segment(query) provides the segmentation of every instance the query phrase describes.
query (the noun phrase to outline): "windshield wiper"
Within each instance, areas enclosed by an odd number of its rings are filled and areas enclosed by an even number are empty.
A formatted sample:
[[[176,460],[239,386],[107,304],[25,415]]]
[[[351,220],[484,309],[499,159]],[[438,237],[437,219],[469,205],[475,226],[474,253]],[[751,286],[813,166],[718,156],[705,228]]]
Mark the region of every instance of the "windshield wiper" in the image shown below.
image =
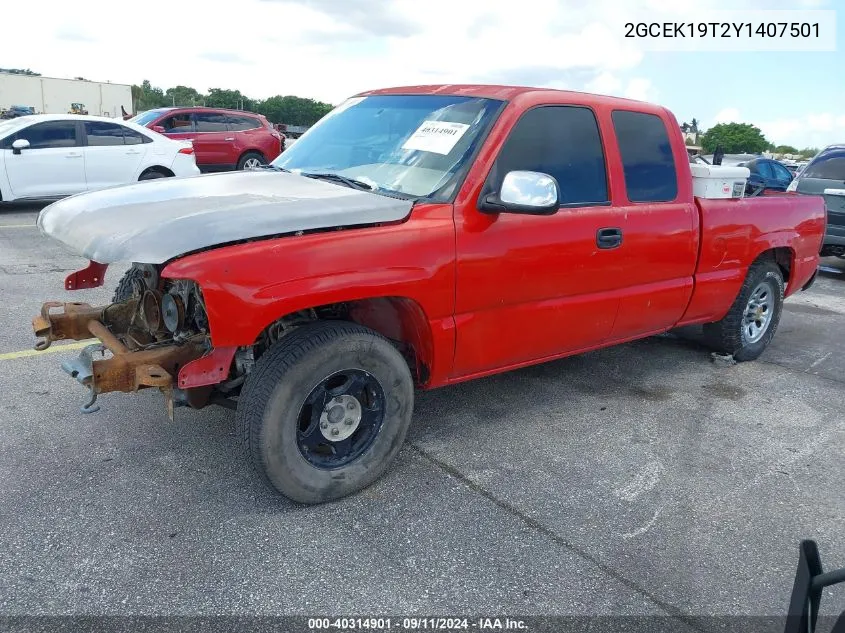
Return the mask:
[[[252,169],[264,169],[268,170],[279,171],[287,173],[290,173],[290,170],[277,166],[270,164],[262,164]]]
[[[372,191],[377,188],[368,183],[343,176],[339,174],[327,172],[328,173],[300,172],[300,175],[315,179],[329,180],[341,183],[351,188],[367,191]]]

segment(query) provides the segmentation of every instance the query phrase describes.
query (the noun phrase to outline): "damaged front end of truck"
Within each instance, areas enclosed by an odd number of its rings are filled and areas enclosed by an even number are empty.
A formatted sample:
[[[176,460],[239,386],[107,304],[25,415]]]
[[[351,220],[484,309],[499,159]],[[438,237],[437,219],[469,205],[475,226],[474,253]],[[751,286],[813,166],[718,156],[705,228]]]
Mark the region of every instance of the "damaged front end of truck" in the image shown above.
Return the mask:
[[[190,255],[235,244],[354,226],[367,226],[404,220],[410,212],[412,202],[280,171],[265,170],[157,180],[76,195],[54,203],[40,211],[37,224],[42,232],[90,261],[88,267],[65,278],[66,291],[103,286],[107,266],[121,262],[132,263],[111,304],[100,307],[78,302],[45,302],[31,323],[41,351],[61,340],[92,341],[76,358],[62,364],[64,370],[90,391],[83,412],[96,411],[98,395],[110,392],[134,392],[155,387],[164,393],[171,419],[176,406],[199,408],[212,403],[235,409],[237,393],[252,362],[254,341],[243,341],[240,347],[213,345],[206,302],[200,285],[191,279],[172,279],[163,274],[169,263]]]
[[[39,340],[34,349],[45,350],[55,341],[97,339],[82,350],[76,358],[62,363],[62,369],[89,390],[89,401],[81,407],[84,413],[94,412],[99,408],[96,402],[100,394],[111,392],[133,392],[148,388],[157,388],[164,393],[169,414],[172,420],[174,406],[187,405],[199,408],[208,403],[210,389],[183,389],[179,387],[180,371],[212,352],[207,317],[201,291],[194,282],[161,280],[154,265],[136,265],[128,278],[134,287],[124,300],[104,306],[92,306],[86,303],[49,301],[43,304],[39,315],[32,320],[33,331]],[[78,272],[67,279],[66,286],[79,283]],[[187,386],[186,377],[192,373],[190,368],[182,374],[183,386]],[[99,284],[99,280],[84,283],[83,287]],[[216,381],[225,379],[225,375],[209,377]],[[104,271],[104,266],[91,265],[100,269],[100,276]]]

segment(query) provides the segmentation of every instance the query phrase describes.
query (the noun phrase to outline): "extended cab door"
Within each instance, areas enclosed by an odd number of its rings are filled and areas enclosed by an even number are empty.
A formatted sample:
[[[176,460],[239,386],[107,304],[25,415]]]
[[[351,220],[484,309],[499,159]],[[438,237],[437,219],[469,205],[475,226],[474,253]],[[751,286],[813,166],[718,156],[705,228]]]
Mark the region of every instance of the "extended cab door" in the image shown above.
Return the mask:
[[[619,305],[618,290],[625,286],[624,243],[613,238],[624,224],[624,211],[611,206],[604,147],[594,111],[585,106],[547,105],[524,111],[510,131],[501,148],[479,196],[456,204],[457,255],[456,348],[453,372],[454,378],[499,369],[597,345],[609,337]],[[553,176],[559,184],[563,206],[553,215],[484,214],[478,208],[478,200],[489,192],[498,191],[505,173],[518,170],[539,171]]]
[[[624,275],[625,285],[611,339],[623,340],[664,331],[679,321],[687,306],[692,292],[698,245],[698,214],[692,196],[692,182],[686,150],[676,123],[665,114],[665,110],[655,108],[654,112],[616,109],[611,114],[612,133],[617,146],[611,154],[621,165],[614,165],[614,171],[622,171],[623,177],[614,183],[614,199],[618,201],[624,235]]]
[[[5,168],[13,196],[17,198],[47,198],[64,196],[82,192],[86,190],[85,170],[81,139],[81,124],[77,121],[56,120],[37,123],[18,131],[15,135],[4,138]],[[29,147],[16,154],[10,145],[17,139],[26,139],[30,143]]]

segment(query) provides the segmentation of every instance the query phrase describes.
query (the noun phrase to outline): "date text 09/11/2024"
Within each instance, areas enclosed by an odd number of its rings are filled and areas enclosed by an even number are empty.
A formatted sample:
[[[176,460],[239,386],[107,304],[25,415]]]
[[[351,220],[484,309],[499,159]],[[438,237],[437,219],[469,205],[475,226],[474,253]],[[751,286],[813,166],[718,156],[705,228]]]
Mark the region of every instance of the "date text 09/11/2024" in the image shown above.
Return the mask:
[[[816,38],[820,37],[819,23],[799,22],[773,22],[754,24],[750,22],[669,22],[638,23],[628,22],[625,26],[625,38],[752,38],[756,37],[765,38]]]
[[[407,617],[399,619],[389,618],[309,618],[307,625],[309,631],[329,630],[342,631],[368,630],[373,631],[403,630],[408,631],[434,630],[449,631],[472,630],[527,630],[527,625],[523,620],[507,618],[479,618],[475,619],[461,618],[428,617],[424,618]]]

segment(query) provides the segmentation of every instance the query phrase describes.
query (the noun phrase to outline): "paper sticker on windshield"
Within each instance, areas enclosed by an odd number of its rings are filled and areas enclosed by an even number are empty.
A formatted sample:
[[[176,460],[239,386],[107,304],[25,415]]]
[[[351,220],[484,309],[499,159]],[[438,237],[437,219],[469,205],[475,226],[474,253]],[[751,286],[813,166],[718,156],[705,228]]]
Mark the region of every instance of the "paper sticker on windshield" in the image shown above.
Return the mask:
[[[420,126],[408,139],[403,145],[401,149],[423,151],[446,155],[451,151],[470,126],[466,124],[441,121],[424,121]]]

